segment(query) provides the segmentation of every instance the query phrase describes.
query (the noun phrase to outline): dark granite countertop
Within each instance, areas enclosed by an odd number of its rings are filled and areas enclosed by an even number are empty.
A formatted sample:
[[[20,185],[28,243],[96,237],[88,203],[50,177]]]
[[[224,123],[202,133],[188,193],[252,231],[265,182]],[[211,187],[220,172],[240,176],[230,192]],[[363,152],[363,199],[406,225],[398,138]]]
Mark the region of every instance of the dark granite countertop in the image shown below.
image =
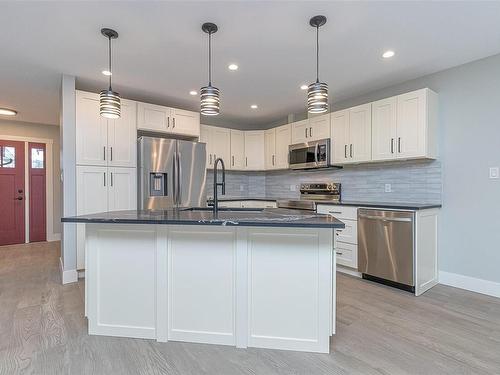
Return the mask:
[[[105,223],[128,224],[163,224],[186,225],[218,225],[264,227],[289,227],[332,228],[345,228],[344,223],[328,215],[322,215],[307,211],[280,209],[220,209],[217,215],[207,209],[197,210],[177,210],[173,209],[165,210],[139,210],[117,211],[61,218],[61,222],[72,223]]]

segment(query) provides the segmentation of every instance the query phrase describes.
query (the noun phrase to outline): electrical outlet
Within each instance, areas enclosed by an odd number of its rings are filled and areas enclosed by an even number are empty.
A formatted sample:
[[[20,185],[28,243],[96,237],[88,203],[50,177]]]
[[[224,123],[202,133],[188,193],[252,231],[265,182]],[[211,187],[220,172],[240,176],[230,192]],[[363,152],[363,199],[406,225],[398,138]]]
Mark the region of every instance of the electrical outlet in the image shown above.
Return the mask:
[[[392,187],[391,184],[385,184],[385,191],[386,193],[390,193],[392,191]]]
[[[490,167],[489,170],[489,178],[492,179],[498,179],[499,177],[499,167]]]
[[[291,186],[290,184],[290,191],[294,191],[292,192],[296,191],[296,185],[292,184]]]

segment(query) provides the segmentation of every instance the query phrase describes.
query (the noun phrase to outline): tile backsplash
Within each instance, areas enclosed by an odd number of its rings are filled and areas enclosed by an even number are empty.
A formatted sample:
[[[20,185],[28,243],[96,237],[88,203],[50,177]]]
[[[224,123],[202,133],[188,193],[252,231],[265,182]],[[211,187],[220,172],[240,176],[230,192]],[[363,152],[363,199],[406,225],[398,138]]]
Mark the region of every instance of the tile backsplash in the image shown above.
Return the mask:
[[[285,170],[281,171],[253,172],[237,172],[227,171],[226,176],[226,197],[241,197],[298,198],[300,194],[298,188],[299,183],[317,181],[322,182],[332,181],[342,183],[342,199],[369,202],[441,203],[442,195],[442,178],[441,163],[437,160],[426,160],[422,161],[407,161],[357,165],[347,166],[342,169],[326,169],[302,171]],[[213,175],[211,171],[207,173],[207,196],[212,196],[212,189]],[[386,183],[391,185],[391,192],[385,192]]]

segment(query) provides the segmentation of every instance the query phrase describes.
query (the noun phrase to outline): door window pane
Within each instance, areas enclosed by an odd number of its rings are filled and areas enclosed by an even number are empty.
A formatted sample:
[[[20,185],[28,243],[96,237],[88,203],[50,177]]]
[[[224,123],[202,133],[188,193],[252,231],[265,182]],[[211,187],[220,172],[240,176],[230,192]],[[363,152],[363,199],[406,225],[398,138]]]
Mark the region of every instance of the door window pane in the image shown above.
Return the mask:
[[[15,147],[5,146],[3,147],[2,148],[2,159],[1,166],[5,168],[15,168]]]
[[[43,169],[44,167],[44,150],[39,148],[32,148],[31,151],[31,168],[36,169]]]

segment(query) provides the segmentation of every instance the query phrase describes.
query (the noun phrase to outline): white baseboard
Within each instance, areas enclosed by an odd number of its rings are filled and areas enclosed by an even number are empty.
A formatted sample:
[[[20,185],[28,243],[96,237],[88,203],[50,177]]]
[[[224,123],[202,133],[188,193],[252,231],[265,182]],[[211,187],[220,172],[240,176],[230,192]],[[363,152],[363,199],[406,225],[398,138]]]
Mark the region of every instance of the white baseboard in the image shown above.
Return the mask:
[[[61,257],[60,260],[60,268],[62,283],[63,284],[73,283],[78,281],[78,273],[76,269],[74,270],[64,270],[64,267],[63,262]]]
[[[467,290],[483,294],[500,298],[500,283],[482,279],[475,278],[463,275],[441,271],[439,273],[439,283],[445,285]]]
[[[362,276],[363,275],[359,272],[353,269],[339,265],[337,263],[337,272],[339,272],[353,276],[361,278]]]
[[[60,241],[61,239],[61,233],[52,233],[47,236],[47,241],[49,242],[56,241]]]

